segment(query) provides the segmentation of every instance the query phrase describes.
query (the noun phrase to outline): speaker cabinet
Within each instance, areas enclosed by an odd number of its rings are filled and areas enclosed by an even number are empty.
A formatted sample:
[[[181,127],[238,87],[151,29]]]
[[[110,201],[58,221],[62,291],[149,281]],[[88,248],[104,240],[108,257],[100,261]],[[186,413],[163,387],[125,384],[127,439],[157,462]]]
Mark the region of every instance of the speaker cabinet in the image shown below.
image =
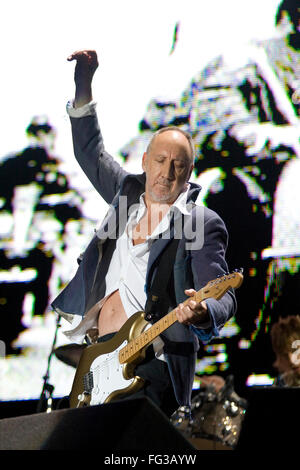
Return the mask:
[[[118,401],[107,404],[75,409],[56,410],[49,413],[37,413],[31,415],[0,419],[0,450],[80,450],[89,449],[95,451],[108,453],[110,451],[134,451],[161,452],[166,453],[170,451],[183,452],[196,452],[196,448],[179,433],[154,403],[147,398],[134,399]]]

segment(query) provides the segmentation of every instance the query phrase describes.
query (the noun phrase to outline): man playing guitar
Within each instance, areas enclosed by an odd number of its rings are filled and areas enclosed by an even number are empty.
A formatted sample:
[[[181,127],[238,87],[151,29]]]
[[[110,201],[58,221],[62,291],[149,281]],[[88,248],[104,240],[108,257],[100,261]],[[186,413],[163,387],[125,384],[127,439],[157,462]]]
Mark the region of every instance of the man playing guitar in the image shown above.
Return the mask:
[[[75,99],[67,108],[71,119],[75,157],[98,192],[110,206],[110,210],[84,254],[75,277],[51,305],[61,315],[79,315],[82,319],[78,326],[66,334],[80,343],[90,328],[98,327],[99,341],[110,340],[126,323],[135,311],[144,310],[148,300],[157,301],[151,290],[163,251],[175,237],[172,228],[178,219],[184,220],[183,232],[178,244],[169,281],[164,285],[166,297],[158,299],[155,313],[163,315],[175,307],[177,322],[164,332],[147,351],[146,358],[137,368],[137,373],[146,381],[141,393],[149,397],[168,414],[176,407],[170,400],[170,388],[175,394],[177,406],[189,406],[195,369],[196,354],[199,346],[199,340],[206,342],[218,335],[220,330],[235,312],[236,304],[233,290],[229,290],[220,299],[210,298],[200,301],[195,300],[195,293],[209,281],[227,272],[225,257],[228,236],[224,223],[216,213],[194,203],[201,187],[189,181],[193,168],[195,152],[191,137],[180,128],[172,127],[160,129],[151,139],[142,158],[143,175],[132,175],[125,171],[105,150],[92,96],[92,80],[98,65],[97,52],[84,50],[73,53],[67,60],[76,60],[75,75]],[[126,198],[125,209],[122,205],[122,198]]]

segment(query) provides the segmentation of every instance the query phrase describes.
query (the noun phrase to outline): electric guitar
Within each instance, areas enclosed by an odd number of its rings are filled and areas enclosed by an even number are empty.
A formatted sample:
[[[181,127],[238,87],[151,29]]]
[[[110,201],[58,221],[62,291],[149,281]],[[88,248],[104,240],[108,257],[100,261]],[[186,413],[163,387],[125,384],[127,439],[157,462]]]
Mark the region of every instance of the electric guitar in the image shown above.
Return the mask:
[[[137,364],[144,359],[147,347],[164,331],[177,321],[175,308],[158,321],[149,327],[150,323],[144,319],[145,312],[138,312],[131,316],[110,341],[89,345],[84,349],[77,368],[69,398],[71,408],[95,405],[107,403],[125,395],[133,393],[140,389],[144,383],[143,379],[134,374]],[[238,270],[209,282],[193,296],[185,300],[184,305],[192,299],[198,303],[208,298],[220,299],[230,288],[239,288],[243,281],[243,275]]]

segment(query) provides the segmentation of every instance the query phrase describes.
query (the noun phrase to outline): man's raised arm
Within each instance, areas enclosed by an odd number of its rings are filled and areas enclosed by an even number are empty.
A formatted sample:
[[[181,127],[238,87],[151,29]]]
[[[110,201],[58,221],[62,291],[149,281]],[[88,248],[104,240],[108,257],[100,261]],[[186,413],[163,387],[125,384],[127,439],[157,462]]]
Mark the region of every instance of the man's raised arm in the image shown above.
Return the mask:
[[[121,182],[128,173],[114,159],[105,149],[95,109],[95,103],[92,102],[92,82],[94,74],[98,67],[98,62],[97,53],[92,50],[83,50],[75,52],[68,57],[68,61],[76,61],[74,78],[76,87],[75,92],[75,98],[73,104],[69,103],[68,110],[71,120],[74,151],[75,156],[79,164],[86,175],[95,188],[106,202],[110,204],[119,190]]]

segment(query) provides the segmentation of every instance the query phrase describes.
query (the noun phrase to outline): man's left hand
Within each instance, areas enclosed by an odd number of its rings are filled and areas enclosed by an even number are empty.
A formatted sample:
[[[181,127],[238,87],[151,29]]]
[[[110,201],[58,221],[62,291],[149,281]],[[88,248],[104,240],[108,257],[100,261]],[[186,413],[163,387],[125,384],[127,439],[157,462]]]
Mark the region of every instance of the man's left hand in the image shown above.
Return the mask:
[[[177,317],[179,323],[182,323],[188,325],[193,325],[197,327],[201,327],[201,324],[207,324],[210,319],[207,306],[205,301],[199,302],[195,302],[197,301],[190,299],[185,305],[180,303],[176,309],[176,313]],[[193,289],[185,290],[185,294],[189,296],[189,297],[193,297],[197,292]]]

